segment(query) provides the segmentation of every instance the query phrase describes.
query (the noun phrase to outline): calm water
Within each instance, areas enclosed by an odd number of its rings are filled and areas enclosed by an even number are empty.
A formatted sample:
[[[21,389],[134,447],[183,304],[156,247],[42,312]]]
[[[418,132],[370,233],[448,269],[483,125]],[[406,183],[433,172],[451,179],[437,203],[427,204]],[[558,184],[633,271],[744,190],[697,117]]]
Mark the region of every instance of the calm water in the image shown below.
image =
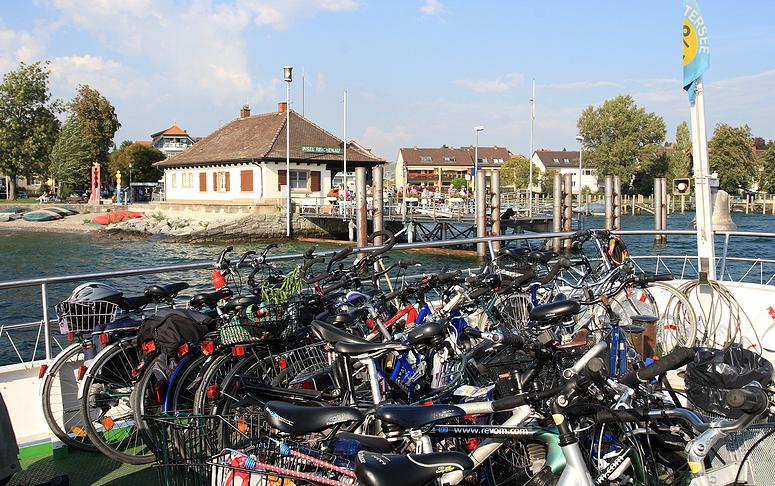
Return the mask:
[[[211,244],[183,244],[146,240],[134,241],[116,240],[89,235],[0,232],[0,252],[3,272],[0,280],[9,280],[161,265],[166,264],[213,261],[223,245]],[[41,319],[39,287],[0,291],[0,326]],[[696,252],[695,236],[675,236],[670,238],[667,246],[655,246],[649,236],[637,237],[629,236],[624,239],[633,255],[651,254],[672,255],[692,254]],[[200,270],[188,273],[114,279],[110,283],[132,295],[152,283],[185,280],[202,289],[210,288],[209,271]],[[477,266],[477,259],[468,256],[418,253],[402,254],[395,252],[393,259],[408,258],[422,262],[422,271],[434,271],[447,264],[451,269]],[[729,255],[765,258],[775,258],[773,247],[775,240],[757,238],[732,240]],[[740,231],[772,231],[775,226],[775,215],[747,215],[734,213],[733,217]],[[653,225],[653,216],[623,216],[623,229],[650,229]],[[49,302],[53,312],[53,305],[67,297],[75,284],[60,284],[49,287]],[[693,213],[669,215],[668,229],[690,229]],[[273,253],[300,252],[309,247],[311,243],[293,242],[281,244]],[[6,364],[9,351],[7,337],[1,336],[0,364]],[[582,225],[589,228],[602,227],[603,217],[589,217],[582,220]],[[262,250],[262,244],[235,245],[235,254],[250,249]],[[14,341],[34,340],[34,334],[14,332]],[[28,350],[25,356],[28,360],[32,349],[23,344],[19,350]],[[337,245],[319,245],[320,249],[337,249]],[[717,251],[722,251],[720,239]],[[732,269],[741,270],[739,265]]]

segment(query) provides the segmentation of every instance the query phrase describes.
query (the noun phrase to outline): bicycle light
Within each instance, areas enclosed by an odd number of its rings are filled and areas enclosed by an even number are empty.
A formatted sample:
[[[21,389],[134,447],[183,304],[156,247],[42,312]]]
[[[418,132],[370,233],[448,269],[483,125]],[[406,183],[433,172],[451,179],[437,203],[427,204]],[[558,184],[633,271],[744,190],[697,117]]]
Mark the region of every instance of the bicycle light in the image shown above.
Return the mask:
[[[215,344],[213,341],[205,340],[200,344],[201,351],[205,356],[209,356],[213,354],[215,349]]]

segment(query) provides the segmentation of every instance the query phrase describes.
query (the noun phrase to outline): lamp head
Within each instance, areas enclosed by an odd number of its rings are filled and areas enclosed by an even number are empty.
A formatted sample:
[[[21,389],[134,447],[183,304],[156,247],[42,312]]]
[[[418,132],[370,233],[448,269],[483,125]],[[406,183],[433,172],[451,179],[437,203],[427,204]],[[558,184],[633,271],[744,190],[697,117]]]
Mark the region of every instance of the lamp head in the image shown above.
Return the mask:
[[[473,128],[475,132],[479,132],[484,130],[484,126],[476,126]]]
[[[575,137],[578,142],[583,142],[584,140],[583,136],[580,134],[579,134]]]
[[[284,81],[289,83],[292,82],[292,69],[294,69],[290,66],[284,66]]]

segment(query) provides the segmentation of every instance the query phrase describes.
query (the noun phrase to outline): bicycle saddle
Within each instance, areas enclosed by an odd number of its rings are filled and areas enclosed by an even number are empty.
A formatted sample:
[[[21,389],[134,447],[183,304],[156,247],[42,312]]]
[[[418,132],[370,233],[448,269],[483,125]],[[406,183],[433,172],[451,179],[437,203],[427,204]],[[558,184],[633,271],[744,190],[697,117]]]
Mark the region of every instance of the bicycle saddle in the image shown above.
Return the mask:
[[[175,297],[181,291],[189,288],[189,284],[184,282],[175,283],[164,285],[153,285],[145,289],[144,294],[151,302],[161,302],[169,300]]]
[[[260,297],[253,295],[249,295],[245,296],[241,296],[237,298],[229,300],[222,308],[223,313],[230,313],[236,311],[242,310],[250,305],[259,305],[262,299]]]
[[[410,348],[402,343],[396,342],[368,343],[337,342],[334,347],[335,352],[349,356],[370,355],[380,355],[392,351],[405,351]]]
[[[192,307],[196,309],[208,308],[212,309],[216,307],[218,301],[222,299],[231,297],[233,294],[229,289],[222,289],[217,291],[209,293],[201,293],[196,295],[190,299],[189,304]]]
[[[346,342],[355,343],[364,343],[371,344],[370,342],[362,338],[342,330],[332,325],[322,321],[314,320],[310,325],[310,327],[319,338],[330,343]]]
[[[468,455],[458,452],[438,452],[423,454],[379,454],[360,451],[356,461],[356,478],[366,486],[410,486],[429,483],[441,475],[449,472],[471,470],[474,466],[473,462]]]
[[[530,310],[529,315],[529,320],[540,323],[557,322],[566,320],[580,312],[581,306],[577,301],[570,299],[566,299],[537,306]]]
[[[293,435],[302,435],[325,430],[337,425],[353,421],[362,421],[365,415],[356,408],[338,406],[318,407],[313,407],[294,405],[279,401],[270,401],[265,404],[265,415],[267,423],[272,427],[286,433]]]
[[[430,405],[426,406],[408,405],[379,405],[376,410],[375,416],[384,422],[397,425],[405,429],[415,429],[434,422],[451,418],[464,416],[467,413],[462,409],[453,405]]]

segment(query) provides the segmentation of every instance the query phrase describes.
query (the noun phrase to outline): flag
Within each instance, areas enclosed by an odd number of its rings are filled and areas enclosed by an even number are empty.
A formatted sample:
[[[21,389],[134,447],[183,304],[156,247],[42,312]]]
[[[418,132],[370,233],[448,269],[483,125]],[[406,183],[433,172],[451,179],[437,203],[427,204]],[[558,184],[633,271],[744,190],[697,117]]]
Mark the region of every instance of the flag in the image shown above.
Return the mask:
[[[690,101],[693,106],[695,99],[695,86],[697,79],[709,68],[709,45],[706,24],[700,12],[696,0],[684,0],[683,36],[683,87],[688,92]]]

